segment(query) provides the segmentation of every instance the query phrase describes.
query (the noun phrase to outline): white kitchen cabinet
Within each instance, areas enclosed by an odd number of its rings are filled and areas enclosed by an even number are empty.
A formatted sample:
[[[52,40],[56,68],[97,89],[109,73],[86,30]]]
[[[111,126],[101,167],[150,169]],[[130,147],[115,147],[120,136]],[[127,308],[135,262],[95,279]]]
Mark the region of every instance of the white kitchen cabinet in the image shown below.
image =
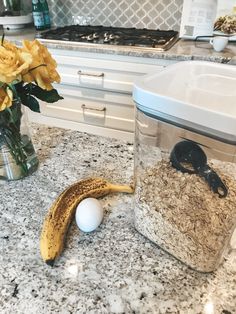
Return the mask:
[[[113,128],[118,130],[122,130],[130,132],[133,132],[134,126],[134,107],[130,95],[126,94],[112,92],[71,86],[62,85],[57,88],[59,93],[64,96],[64,100],[50,104],[42,103],[41,110],[42,114],[48,116],[77,122],[90,124],[107,128]]]
[[[165,66],[163,65],[146,64],[144,63],[138,62],[137,58],[125,58],[122,60],[110,59],[108,55],[106,59],[98,59],[95,54],[94,58],[83,57],[61,56],[54,55],[58,63],[58,70],[61,75],[61,82],[65,84],[102,90],[114,91],[124,93],[132,93],[132,84],[135,79],[144,74],[154,71],[159,71]]]
[[[30,118],[32,121],[44,123],[54,126],[69,128],[96,134],[123,139],[132,140],[133,138],[135,114],[135,108],[132,98],[132,85],[135,79],[143,75],[148,73],[161,71],[164,67],[174,62],[168,60],[147,58],[83,52],[56,49],[50,51],[58,64],[58,71],[61,76],[61,84],[55,84],[55,87],[64,99],[56,103],[51,104],[45,103],[41,103],[41,114],[29,113]]]

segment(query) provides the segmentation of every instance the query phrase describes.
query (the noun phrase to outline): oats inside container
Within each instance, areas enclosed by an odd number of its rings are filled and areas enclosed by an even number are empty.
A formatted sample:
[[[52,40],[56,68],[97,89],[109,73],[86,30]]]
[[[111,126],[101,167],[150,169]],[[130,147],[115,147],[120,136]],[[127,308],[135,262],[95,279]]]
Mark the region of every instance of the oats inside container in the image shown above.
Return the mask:
[[[193,268],[203,272],[210,272],[216,269],[220,262],[224,251],[227,247],[229,241],[235,224],[236,210],[236,189],[235,178],[232,178],[232,172],[235,173],[235,168],[228,163],[216,165],[214,168],[223,180],[228,188],[228,195],[224,198],[219,198],[217,194],[214,194],[204,179],[198,175],[194,174],[183,173],[172,167],[170,161],[160,160],[155,166],[144,169],[137,183],[135,214],[135,225],[137,230],[183,262]],[[225,174],[227,166],[230,175]]]

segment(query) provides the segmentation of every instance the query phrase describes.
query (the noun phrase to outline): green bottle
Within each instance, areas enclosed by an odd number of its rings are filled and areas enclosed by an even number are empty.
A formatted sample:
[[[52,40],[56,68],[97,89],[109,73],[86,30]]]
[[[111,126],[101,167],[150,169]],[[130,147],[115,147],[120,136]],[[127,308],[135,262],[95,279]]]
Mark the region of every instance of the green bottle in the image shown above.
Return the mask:
[[[44,19],[45,28],[50,28],[51,26],[50,16],[49,11],[47,0],[40,0],[40,2],[42,6],[43,13]]]
[[[38,0],[32,0],[32,11],[34,23],[36,30],[44,30],[46,28],[44,20],[43,7],[40,1]]]

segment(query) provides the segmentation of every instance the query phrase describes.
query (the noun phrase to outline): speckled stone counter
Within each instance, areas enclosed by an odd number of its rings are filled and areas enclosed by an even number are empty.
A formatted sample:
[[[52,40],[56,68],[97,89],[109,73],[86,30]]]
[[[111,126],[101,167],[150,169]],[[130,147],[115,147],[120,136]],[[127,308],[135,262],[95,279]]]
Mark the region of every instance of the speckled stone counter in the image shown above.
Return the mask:
[[[68,130],[46,127],[33,124],[34,141],[40,161],[39,169],[32,175],[19,181],[0,184],[0,219],[1,223],[0,236],[0,313],[44,314],[51,313],[128,313],[167,313],[194,314],[198,313],[211,314],[215,313],[225,314],[236,313],[236,250],[232,250],[224,260],[223,264],[214,274],[204,274],[193,271],[159,248],[136,231],[133,224],[132,195],[119,194],[109,195],[101,200],[105,210],[105,216],[102,225],[94,232],[87,234],[79,231],[74,222],[70,229],[65,250],[52,269],[42,262],[39,250],[39,239],[42,222],[49,207],[57,195],[70,184],[80,179],[92,176],[101,176],[117,183],[131,183],[133,172],[133,144]]]
[[[48,48],[55,49],[93,53],[98,53],[112,55],[118,55],[159,59],[163,59],[180,61],[193,60],[200,60],[227,63],[236,56],[236,42],[230,42],[223,52],[215,52],[209,42],[210,41],[198,41],[196,42],[192,40],[179,40],[169,51],[159,52],[152,48],[130,47],[125,47],[113,45],[99,45],[68,42],[57,42],[53,41],[45,43]],[[20,31],[10,31],[5,34],[7,39],[13,41],[17,44],[21,44],[22,39],[34,40],[36,33],[33,28],[27,28]]]

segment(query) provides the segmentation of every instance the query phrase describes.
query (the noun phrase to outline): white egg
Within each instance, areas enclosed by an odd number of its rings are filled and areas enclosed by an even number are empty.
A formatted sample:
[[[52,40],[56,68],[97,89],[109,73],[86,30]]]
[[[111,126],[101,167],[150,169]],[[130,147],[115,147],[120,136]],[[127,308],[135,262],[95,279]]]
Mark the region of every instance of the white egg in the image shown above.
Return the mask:
[[[79,204],[76,209],[76,212],[75,217],[77,225],[79,229],[85,232],[90,232],[94,230],[101,224],[103,217],[103,209],[100,203],[97,199],[93,198],[87,198],[82,201]]]

